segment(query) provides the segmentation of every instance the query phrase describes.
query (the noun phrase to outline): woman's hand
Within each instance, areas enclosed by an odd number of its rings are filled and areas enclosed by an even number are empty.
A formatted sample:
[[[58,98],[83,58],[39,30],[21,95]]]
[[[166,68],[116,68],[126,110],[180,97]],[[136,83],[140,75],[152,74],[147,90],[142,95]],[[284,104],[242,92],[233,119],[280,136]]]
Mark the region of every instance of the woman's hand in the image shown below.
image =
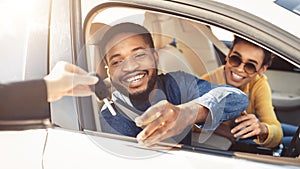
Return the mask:
[[[267,126],[259,121],[254,114],[249,114],[245,111],[241,113],[241,116],[237,117],[234,122],[238,124],[231,130],[231,133],[235,135],[233,136],[236,138],[240,137],[241,138],[248,138],[254,136],[260,136],[260,139],[264,140],[266,139],[268,135],[268,131]]]

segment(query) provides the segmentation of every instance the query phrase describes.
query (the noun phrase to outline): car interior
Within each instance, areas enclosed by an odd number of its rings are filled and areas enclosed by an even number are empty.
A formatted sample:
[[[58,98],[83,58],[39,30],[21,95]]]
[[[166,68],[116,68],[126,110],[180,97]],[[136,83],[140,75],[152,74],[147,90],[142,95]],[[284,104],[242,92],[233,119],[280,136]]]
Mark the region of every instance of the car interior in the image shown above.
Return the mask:
[[[152,34],[156,49],[159,55],[159,69],[160,73],[164,73],[179,70],[187,72],[199,77],[204,74],[215,69],[224,63],[224,60],[229,50],[234,33],[222,28],[218,28],[217,30],[221,29],[221,33],[215,32],[215,27],[209,24],[197,22],[174,16],[161,13],[129,8],[113,7],[116,9],[100,9],[91,17],[86,19],[85,30],[85,40],[87,51],[88,68],[90,72],[95,72],[102,78],[111,93],[113,89],[106,73],[105,65],[102,60],[103,56],[100,56],[99,48],[101,36],[112,25],[122,22],[136,22],[146,27]],[[300,110],[300,89],[299,85],[300,81],[299,74],[300,70],[284,59],[276,56],[270,69],[266,72],[272,91],[272,99],[277,116],[280,121],[299,126]],[[274,153],[282,150],[283,147],[274,149],[240,143],[242,144],[235,144],[227,138],[214,133],[205,143],[198,143],[199,133],[195,132],[192,137],[193,139],[192,144],[195,146],[215,149],[219,150],[240,151],[270,155],[274,155]],[[299,153],[299,128],[298,135],[293,138],[293,143],[289,148],[284,150],[283,156],[292,156]],[[99,122],[98,114],[104,103],[95,99],[92,99],[96,126],[96,131],[102,132]],[[123,11],[129,15],[123,16],[106,21],[114,10]],[[133,11],[133,14],[127,11]],[[287,82],[289,87],[285,86]],[[137,17],[142,19],[136,19]]]

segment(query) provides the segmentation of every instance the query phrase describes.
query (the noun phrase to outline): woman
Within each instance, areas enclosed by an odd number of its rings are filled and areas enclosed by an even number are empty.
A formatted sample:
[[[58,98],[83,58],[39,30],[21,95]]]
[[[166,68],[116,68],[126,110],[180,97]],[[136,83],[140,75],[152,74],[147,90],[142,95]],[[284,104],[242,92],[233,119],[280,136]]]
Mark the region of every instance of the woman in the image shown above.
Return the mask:
[[[267,79],[264,73],[272,61],[272,56],[270,52],[258,46],[239,37],[235,36],[232,47],[229,52],[228,56],[226,58],[226,64],[220,67],[214,71],[207,74],[201,78],[219,84],[228,84],[237,87],[247,94],[249,99],[249,104],[247,110],[241,113],[241,116],[237,118],[231,123],[227,123],[231,128],[231,135],[237,140],[244,141],[263,146],[273,148],[278,146],[283,140],[283,144],[287,146],[291,140],[292,136],[296,132],[297,128],[296,126],[288,126],[286,129],[291,131],[291,138],[283,139],[284,134],[280,123],[277,119],[272,105],[271,92]],[[282,127],[286,127],[285,123]]]

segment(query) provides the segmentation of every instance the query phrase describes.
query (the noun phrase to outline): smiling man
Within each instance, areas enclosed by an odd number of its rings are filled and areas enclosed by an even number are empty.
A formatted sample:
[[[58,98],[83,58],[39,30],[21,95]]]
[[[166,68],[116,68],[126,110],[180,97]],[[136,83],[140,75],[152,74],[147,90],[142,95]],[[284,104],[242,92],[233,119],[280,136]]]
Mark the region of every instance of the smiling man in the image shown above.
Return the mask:
[[[114,105],[117,111],[117,115],[113,117],[107,108],[103,107],[100,116],[101,131],[135,137],[141,142],[148,146],[152,145],[168,138],[172,141],[190,144],[190,130],[193,125],[197,124],[201,127],[208,130],[213,130],[223,121],[235,118],[247,107],[247,96],[242,92],[236,88],[224,86],[218,86],[181,71],[159,74],[157,69],[159,58],[154,46],[151,34],[143,27],[139,25],[131,23],[121,23],[110,28],[102,38],[100,51],[105,60],[107,67],[107,72],[113,86],[117,90],[112,93],[112,98],[115,103],[120,103],[133,111],[136,118],[123,112]]]

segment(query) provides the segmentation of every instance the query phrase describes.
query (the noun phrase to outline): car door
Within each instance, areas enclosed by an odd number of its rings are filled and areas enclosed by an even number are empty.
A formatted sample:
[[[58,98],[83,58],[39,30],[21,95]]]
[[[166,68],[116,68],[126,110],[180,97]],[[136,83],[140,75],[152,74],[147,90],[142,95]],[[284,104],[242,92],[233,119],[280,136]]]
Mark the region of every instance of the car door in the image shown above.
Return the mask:
[[[143,1],[136,0],[128,1],[105,1],[97,0],[87,1],[74,1],[66,2],[70,6],[71,12],[66,16],[65,20],[67,23],[67,17],[71,18],[70,25],[71,38],[66,34],[72,40],[68,44],[71,61],[77,64],[90,72],[96,72],[100,74],[103,79],[107,78],[103,64],[99,55],[97,40],[101,39],[104,31],[111,25],[122,22],[134,22],[145,26],[153,32],[163,36],[156,37],[155,41],[158,50],[170,52],[172,54],[180,52],[176,57],[181,59],[173,59],[174,65],[180,63],[184,63],[183,69],[188,68],[194,75],[199,76],[208,71],[215,68],[221,64],[228,49],[215,35],[208,32],[207,28],[217,27],[246,38],[255,43],[264,47],[273,52],[293,66],[298,69],[300,61],[300,50],[296,47],[299,42],[299,38],[295,37],[289,33],[251,14],[229,6],[211,1],[174,1],[176,2],[154,0],[150,3]],[[78,116],[75,127],[81,130],[93,130],[101,133],[101,123],[100,125],[98,114],[104,103],[97,102],[95,96],[86,98],[76,99],[68,103],[74,104],[72,109],[67,110],[61,106],[65,104],[59,103],[62,109],[67,112],[76,112]],[[204,49],[199,50],[200,46],[194,45],[197,40],[202,42],[206,41]],[[173,71],[168,68],[162,67],[161,71]],[[206,53],[202,55],[197,52],[205,50]],[[291,87],[295,92],[299,89]],[[64,126],[64,121],[61,121],[60,125]],[[180,66],[175,66],[170,69],[177,68]],[[167,64],[171,59],[166,59]],[[196,33],[191,35],[190,32]],[[152,17],[148,15],[156,15]],[[100,30],[99,34],[96,30]]]

